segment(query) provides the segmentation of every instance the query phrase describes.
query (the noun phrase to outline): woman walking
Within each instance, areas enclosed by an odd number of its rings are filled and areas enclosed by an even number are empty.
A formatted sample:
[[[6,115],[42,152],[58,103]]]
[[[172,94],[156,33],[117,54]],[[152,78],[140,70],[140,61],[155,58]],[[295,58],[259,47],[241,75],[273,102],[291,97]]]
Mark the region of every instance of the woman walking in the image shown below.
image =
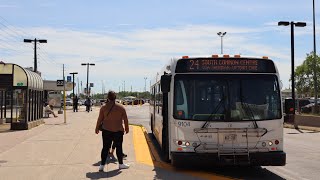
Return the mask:
[[[98,171],[104,171],[104,168],[111,144],[113,142],[116,148],[116,153],[119,164],[119,169],[128,169],[129,165],[123,163],[123,151],[122,146],[124,131],[127,133],[129,132],[129,128],[127,115],[125,110],[123,106],[115,102],[116,97],[116,93],[113,91],[109,91],[108,96],[109,102],[105,105],[101,107],[99,115],[96,126],[95,133],[98,134],[101,128],[102,133],[103,143],[103,147],[101,153],[101,164]],[[125,127],[123,127],[123,121]]]

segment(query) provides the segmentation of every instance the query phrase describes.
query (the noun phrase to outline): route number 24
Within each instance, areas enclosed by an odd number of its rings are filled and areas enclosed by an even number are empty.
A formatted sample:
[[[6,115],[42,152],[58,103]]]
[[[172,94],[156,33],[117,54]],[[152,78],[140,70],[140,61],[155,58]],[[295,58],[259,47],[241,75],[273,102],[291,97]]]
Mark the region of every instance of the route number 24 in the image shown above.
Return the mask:
[[[194,70],[195,68],[198,69],[199,69],[199,60],[190,60],[191,65],[190,66],[190,70]]]

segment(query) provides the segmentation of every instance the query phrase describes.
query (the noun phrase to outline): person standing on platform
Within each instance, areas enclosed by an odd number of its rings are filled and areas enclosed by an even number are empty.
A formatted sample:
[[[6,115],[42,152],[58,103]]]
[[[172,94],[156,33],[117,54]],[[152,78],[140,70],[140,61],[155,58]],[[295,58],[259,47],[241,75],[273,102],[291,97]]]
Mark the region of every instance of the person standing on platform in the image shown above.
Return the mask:
[[[84,104],[85,104],[86,108],[86,110],[89,114],[91,105],[92,104],[90,99],[88,96],[87,98]]]
[[[103,146],[101,153],[101,163],[98,171],[104,171],[104,168],[111,144],[113,142],[116,148],[116,153],[119,164],[119,169],[128,169],[129,165],[123,163],[123,151],[122,147],[123,139],[124,132],[128,133],[129,129],[128,120],[126,112],[123,106],[115,102],[116,97],[116,93],[113,91],[109,91],[108,96],[109,102],[105,105],[100,108],[99,116],[97,122],[95,132],[97,135],[101,129],[102,132]],[[124,123],[124,128],[123,126]]]
[[[73,101],[73,112],[78,112],[78,100],[79,100],[77,96],[74,96]]]

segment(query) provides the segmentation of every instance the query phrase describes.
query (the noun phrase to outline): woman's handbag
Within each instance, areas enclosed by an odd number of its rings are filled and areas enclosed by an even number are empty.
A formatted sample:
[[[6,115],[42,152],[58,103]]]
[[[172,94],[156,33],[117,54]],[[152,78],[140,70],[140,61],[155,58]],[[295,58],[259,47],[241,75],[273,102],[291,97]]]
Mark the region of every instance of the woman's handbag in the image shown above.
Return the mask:
[[[99,130],[102,131],[103,129],[103,119],[101,123],[99,126]],[[113,104],[111,108],[107,114],[107,117],[113,108],[115,104]]]

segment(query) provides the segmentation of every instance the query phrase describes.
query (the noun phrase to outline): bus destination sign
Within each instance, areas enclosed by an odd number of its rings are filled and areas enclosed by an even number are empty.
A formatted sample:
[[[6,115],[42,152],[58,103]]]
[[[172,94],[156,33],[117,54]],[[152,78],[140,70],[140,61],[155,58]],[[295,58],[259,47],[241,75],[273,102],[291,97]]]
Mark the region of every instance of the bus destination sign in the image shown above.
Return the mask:
[[[261,59],[241,59],[237,58],[233,59],[229,59],[223,58],[224,59],[214,58],[196,58],[194,59],[181,59],[179,60],[177,65],[176,72],[250,72],[255,73],[253,72],[262,73],[276,73],[275,68],[273,63],[271,60]]]

